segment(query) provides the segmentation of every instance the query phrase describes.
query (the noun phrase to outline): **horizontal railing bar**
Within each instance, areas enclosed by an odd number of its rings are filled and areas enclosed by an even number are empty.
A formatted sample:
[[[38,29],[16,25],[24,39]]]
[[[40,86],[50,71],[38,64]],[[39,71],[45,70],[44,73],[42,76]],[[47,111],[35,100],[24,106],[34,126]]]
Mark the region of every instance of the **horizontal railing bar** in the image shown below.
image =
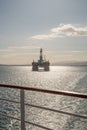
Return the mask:
[[[42,109],[51,111],[63,114],[67,115],[74,116],[87,119],[87,116],[85,116],[77,114],[66,112],[59,110],[53,109],[46,107],[39,106],[31,104],[25,103],[25,105],[33,107]],[[13,101],[4,99],[2,99],[2,100],[10,102],[19,104],[20,102]],[[0,100],[1,100],[1,99],[0,98]]]
[[[29,104],[24,104],[32,107],[33,107],[42,109],[50,111],[59,113],[67,115],[74,116],[82,118],[87,119],[87,116],[85,116],[73,113],[66,112],[59,110],[49,108],[40,106]]]
[[[87,100],[87,94],[81,93],[71,92],[67,91],[63,91],[59,90],[61,91],[55,90],[51,90],[36,88],[30,87],[26,87],[22,86],[12,85],[0,84],[0,87],[11,88],[16,89],[20,89],[32,91],[39,92],[52,94],[61,95],[75,97],[82,98],[86,98]]]
[[[47,108],[44,109],[48,110],[53,111],[60,113],[74,116],[83,118],[87,119],[87,116],[84,116],[71,113],[61,111]],[[52,130],[52,129],[39,125],[31,122],[25,121],[23,122],[28,123],[30,123],[28,124],[34,125],[38,127],[43,128],[47,130]],[[9,116],[5,114],[1,114],[1,110],[0,113],[0,115],[3,116],[13,119],[20,121],[22,121],[18,118],[14,118],[16,117]],[[42,107],[41,106],[41,108],[42,108]]]
[[[6,117],[13,119],[20,121],[22,121],[20,119],[15,117],[9,116],[5,114],[2,114],[0,110],[0,115]]]
[[[30,124],[41,128],[47,130],[53,130],[53,129],[45,127],[41,125],[36,124],[31,122],[25,121],[25,123],[29,123]]]
[[[8,102],[15,103],[19,104],[20,102],[7,99],[3,98],[0,98],[0,100]]]
[[[31,122],[25,121],[24,122],[26,123],[37,126],[38,127],[42,128],[46,130],[54,130],[49,128],[48,128],[41,125],[36,124]],[[21,119],[10,116],[6,115],[7,114],[2,114],[0,113],[1,116],[3,116],[13,119],[20,121],[21,121]],[[0,110],[0,112],[1,112],[1,111]]]

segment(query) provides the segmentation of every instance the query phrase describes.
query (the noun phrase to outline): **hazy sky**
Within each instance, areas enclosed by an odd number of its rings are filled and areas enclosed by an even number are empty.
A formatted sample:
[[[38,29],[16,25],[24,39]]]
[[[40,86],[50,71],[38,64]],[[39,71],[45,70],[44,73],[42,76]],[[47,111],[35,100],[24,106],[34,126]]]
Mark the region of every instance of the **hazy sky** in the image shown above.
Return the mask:
[[[33,59],[38,59],[39,53],[39,48],[43,48],[44,52],[44,55],[46,55],[46,58],[50,60],[51,62],[52,63],[64,61],[87,61],[87,0],[0,0],[0,64],[29,64],[31,63]]]

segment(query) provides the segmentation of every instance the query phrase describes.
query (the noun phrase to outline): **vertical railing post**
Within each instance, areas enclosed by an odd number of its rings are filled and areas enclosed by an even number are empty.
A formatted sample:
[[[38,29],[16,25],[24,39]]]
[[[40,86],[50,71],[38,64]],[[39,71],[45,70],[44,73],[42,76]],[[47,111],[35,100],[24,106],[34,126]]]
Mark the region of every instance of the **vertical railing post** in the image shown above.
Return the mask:
[[[21,89],[20,92],[20,105],[21,117],[21,130],[26,130],[25,125],[25,109],[24,98],[25,100],[24,90]]]

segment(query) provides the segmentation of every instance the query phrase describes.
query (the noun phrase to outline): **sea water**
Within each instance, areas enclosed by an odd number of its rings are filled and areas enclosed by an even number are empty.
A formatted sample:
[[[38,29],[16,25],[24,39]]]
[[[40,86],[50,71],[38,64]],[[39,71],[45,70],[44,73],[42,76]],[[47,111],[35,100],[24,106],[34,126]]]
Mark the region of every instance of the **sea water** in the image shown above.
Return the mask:
[[[83,93],[87,93],[87,67],[85,66],[57,66],[52,66],[50,67],[50,71],[46,72],[41,69],[37,72],[32,71],[32,68],[28,66],[0,66],[0,83],[4,84],[8,84],[25,86],[39,88],[53,90],[60,90],[78,92]],[[26,106],[25,109],[25,120],[39,125],[44,126],[53,130],[87,130],[87,119],[84,119],[67,115],[62,114],[55,112],[50,111],[36,108],[30,106]],[[47,94],[37,93],[29,91],[25,91],[25,102],[31,104],[58,110],[60,110],[73,113],[87,115],[87,99],[85,99],[85,100],[72,97],[61,96],[59,95]],[[16,118],[20,118],[20,106],[21,105],[3,101],[0,100],[0,113],[3,113],[9,116],[12,116]],[[0,116],[0,130],[20,130],[20,122],[16,120],[5,117]],[[16,101],[20,101],[20,92],[21,91],[12,89],[0,88],[0,98],[4,98],[9,99]],[[42,130],[44,129],[26,123],[26,130]]]

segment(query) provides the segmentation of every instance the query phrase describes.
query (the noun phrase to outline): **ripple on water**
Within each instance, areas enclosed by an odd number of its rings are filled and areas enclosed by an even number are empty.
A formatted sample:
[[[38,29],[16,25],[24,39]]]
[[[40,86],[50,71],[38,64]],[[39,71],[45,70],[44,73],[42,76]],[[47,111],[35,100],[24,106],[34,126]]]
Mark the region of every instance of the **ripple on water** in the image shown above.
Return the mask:
[[[31,71],[31,67],[25,67],[21,66],[23,67],[4,67],[0,68],[0,82],[3,83],[10,84],[27,86],[34,87],[42,88],[47,89],[73,91],[77,91],[79,85],[77,84],[82,80],[83,80],[86,75],[87,75],[87,71],[83,71],[74,67],[51,67],[51,71],[49,72],[45,72],[41,71],[37,72],[33,72]],[[77,129],[76,125],[80,126],[79,123],[81,120],[75,118],[71,118],[68,116],[62,115],[58,113],[51,112],[46,110],[39,109],[30,107],[31,106],[26,106],[26,120],[31,121],[50,128],[57,130],[69,130],[67,129],[74,130],[74,129],[77,130]],[[72,98],[47,94],[38,93],[32,92],[25,92],[25,96],[26,102],[36,105],[40,105],[44,107],[49,107],[53,109],[58,109],[66,111],[75,112],[79,109],[78,106],[83,103],[82,102],[81,100],[77,100]],[[19,110],[20,106],[8,103],[2,102],[0,101],[1,108],[8,114],[15,116],[20,117]],[[13,90],[14,89],[9,89],[9,90],[1,88],[0,91],[0,97],[6,98],[14,100],[20,100],[19,97],[19,91]],[[16,126],[15,130],[17,129],[18,130],[19,124],[19,122],[11,120],[6,124],[10,127],[14,127]],[[28,130],[29,126],[31,130],[39,130],[39,128],[35,128],[32,126],[27,124],[27,130]],[[76,121],[76,124],[72,122]],[[87,90],[86,86],[85,89]]]

